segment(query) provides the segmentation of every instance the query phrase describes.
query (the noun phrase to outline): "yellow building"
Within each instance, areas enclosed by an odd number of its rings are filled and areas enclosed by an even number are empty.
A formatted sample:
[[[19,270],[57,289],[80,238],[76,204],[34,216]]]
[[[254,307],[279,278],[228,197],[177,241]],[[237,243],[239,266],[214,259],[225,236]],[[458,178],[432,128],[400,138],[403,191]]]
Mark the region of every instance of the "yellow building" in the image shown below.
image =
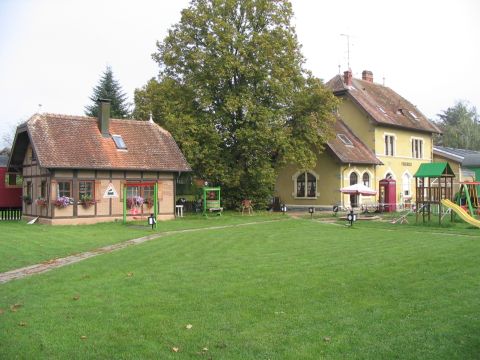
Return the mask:
[[[369,71],[364,71],[361,79],[352,78],[352,71],[347,71],[342,75],[337,75],[326,84],[341,101],[338,110],[338,119],[336,127],[336,138],[327,144],[326,151],[318,156],[318,161],[314,169],[300,169],[293,163],[281,170],[276,185],[276,194],[281,202],[291,207],[330,207],[335,204],[354,207],[366,202],[375,202],[379,199],[342,195],[339,188],[361,182],[373,189],[378,190],[380,180],[388,178],[396,181],[395,200],[398,208],[414,201],[414,185],[413,176],[420,164],[432,162],[433,146],[433,133],[441,133],[439,129],[432,123],[412,104],[389,88],[373,82],[373,74]],[[304,196],[300,196],[304,187]]]

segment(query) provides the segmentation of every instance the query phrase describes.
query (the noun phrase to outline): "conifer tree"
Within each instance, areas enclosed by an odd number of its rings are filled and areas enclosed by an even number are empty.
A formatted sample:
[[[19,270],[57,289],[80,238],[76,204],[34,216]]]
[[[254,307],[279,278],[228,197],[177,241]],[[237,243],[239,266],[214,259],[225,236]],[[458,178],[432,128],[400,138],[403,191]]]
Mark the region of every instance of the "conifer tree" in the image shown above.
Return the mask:
[[[121,86],[118,81],[114,79],[113,72],[110,66],[107,66],[98,84],[94,87],[92,96],[89,99],[93,102],[85,107],[85,114],[88,116],[97,117],[99,110],[98,99],[107,99],[111,100],[111,107],[110,111],[112,118],[126,118],[130,116],[129,105],[127,102],[127,96],[123,91]]]

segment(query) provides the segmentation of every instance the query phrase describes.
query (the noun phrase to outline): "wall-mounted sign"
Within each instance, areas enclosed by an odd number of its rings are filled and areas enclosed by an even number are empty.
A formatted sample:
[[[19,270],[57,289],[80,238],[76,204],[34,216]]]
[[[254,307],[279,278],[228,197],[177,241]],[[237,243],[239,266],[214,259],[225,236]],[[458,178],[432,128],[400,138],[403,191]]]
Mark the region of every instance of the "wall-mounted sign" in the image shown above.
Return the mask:
[[[113,185],[113,183],[109,183],[105,192],[103,198],[117,198],[119,197],[118,194]]]

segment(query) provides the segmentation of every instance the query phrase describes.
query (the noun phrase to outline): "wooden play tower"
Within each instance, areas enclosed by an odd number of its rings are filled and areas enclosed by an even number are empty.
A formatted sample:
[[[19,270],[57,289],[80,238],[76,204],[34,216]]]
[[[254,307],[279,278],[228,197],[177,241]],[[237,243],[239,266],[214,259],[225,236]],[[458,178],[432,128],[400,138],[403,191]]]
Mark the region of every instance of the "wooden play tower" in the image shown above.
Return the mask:
[[[448,163],[443,162],[441,163],[429,163],[421,164],[414,176],[415,177],[416,199],[416,222],[421,215],[424,223],[431,220],[431,214],[434,208],[438,210],[439,220],[441,224],[442,212],[441,200],[446,199],[450,200],[453,199],[453,180],[455,176]]]

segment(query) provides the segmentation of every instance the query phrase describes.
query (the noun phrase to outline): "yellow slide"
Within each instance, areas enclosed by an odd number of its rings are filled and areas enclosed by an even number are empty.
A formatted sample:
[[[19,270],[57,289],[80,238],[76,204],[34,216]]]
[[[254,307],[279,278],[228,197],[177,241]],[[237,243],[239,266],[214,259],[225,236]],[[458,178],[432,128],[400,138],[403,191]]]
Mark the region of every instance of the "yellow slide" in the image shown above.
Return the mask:
[[[461,219],[470,224],[477,227],[480,227],[480,221],[474,218],[470,215],[469,215],[467,211],[458,205],[447,199],[442,199],[441,202],[442,205],[445,206],[453,211],[458,215],[459,215]]]

